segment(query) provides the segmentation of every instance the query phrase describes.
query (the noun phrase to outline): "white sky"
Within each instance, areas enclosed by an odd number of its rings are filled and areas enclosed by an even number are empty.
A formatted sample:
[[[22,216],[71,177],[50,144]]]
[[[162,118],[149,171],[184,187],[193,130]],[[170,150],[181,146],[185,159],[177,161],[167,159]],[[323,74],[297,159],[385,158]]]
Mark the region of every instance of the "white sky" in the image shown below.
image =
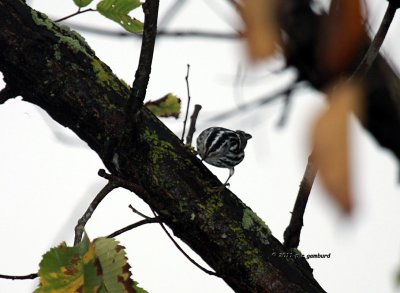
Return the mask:
[[[52,121],[43,110],[18,98],[0,105],[0,159],[0,192],[1,196],[0,219],[0,233],[3,239],[0,252],[0,274],[25,274],[36,272],[42,254],[62,241],[72,244],[74,227],[92,199],[106,182],[97,176],[97,170],[104,167],[97,155],[69,130]],[[388,151],[382,150],[354,121],[352,132],[353,171],[356,208],[351,219],[344,219],[317,180],[310,198],[299,248],[304,254],[331,253],[331,259],[313,259],[309,261],[320,284],[327,292],[395,292],[395,272],[400,267],[399,188],[397,183],[398,167],[394,158]],[[246,158],[237,168],[231,182],[231,189],[267,223],[275,236],[280,240],[287,225],[310,149],[309,138],[313,121],[324,105],[321,95],[310,89],[302,87],[294,95],[289,118],[285,127],[280,129],[276,126],[283,105],[281,100],[230,119],[218,122],[218,126],[244,130],[254,135],[247,148]],[[190,85],[192,101],[203,106],[198,122],[198,131],[213,125],[206,120],[214,115],[243,103],[273,92],[294,77],[292,71],[277,76],[268,74],[268,68],[276,68],[279,62],[265,64],[255,67],[248,64],[241,41],[221,40],[159,38],[157,43],[147,98],[156,99],[168,92],[173,92],[182,98],[184,109],[186,101],[186,64],[191,64]],[[154,224],[138,228],[117,238],[127,249],[134,278],[140,285],[151,293],[172,292],[233,292],[222,280],[204,274],[179,253],[158,225]],[[124,190],[116,190],[103,201],[86,227],[90,238],[103,236],[140,219],[129,210],[128,204],[151,216],[149,209],[137,196]],[[187,2],[169,25],[169,29],[194,29],[232,32],[231,23],[238,23],[234,13],[224,1],[192,1]],[[122,39],[83,34],[100,58],[108,64],[118,76],[132,83],[140,48],[140,40],[127,38]],[[56,19],[76,11],[71,0],[53,1],[35,0],[32,6]],[[72,18],[71,23],[78,23],[111,29],[119,29],[117,25],[92,12]],[[0,280],[0,292],[31,292],[38,281],[16,281]],[[400,65],[397,39],[399,20],[397,16],[385,42],[385,50]],[[387,1],[368,1],[373,29],[380,23]],[[180,137],[183,118],[162,120]],[[241,85],[235,84],[235,77],[239,67],[246,73]],[[208,166],[223,181],[229,171]],[[173,1],[161,1],[160,16],[162,16]]]

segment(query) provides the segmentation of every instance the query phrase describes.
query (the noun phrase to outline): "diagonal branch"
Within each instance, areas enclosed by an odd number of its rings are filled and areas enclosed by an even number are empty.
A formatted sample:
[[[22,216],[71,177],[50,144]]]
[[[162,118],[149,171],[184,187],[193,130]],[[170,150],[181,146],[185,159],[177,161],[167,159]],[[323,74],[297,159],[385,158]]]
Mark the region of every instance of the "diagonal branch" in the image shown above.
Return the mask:
[[[396,6],[393,1],[389,3],[386,11],[379,28],[366,53],[353,74],[354,77],[364,77],[368,72],[379,53],[381,47],[391,24],[397,10]]]
[[[138,67],[136,71],[134,80],[131,91],[127,109],[129,115],[135,116],[142,105],[145,98],[147,88],[150,76],[155,44],[155,41],[157,33],[157,25],[159,4],[159,0],[147,0],[143,5],[143,9],[145,17],[144,22],[144,30],[143,32],[141,49]]]
[[[283,244],[287,249],[292,248],[297,248],[299,244],[300,240],[300,236],[303,225],[303,218],[310,193],[317,173],[317,169],[312,160],[312,154],[308,157],[308,161],[305,172],[303,176],[293,210],[290,222],[284,233],[284,242]]]
[[[74,245],[76,245],[81,241],[85,226],[93,214],[97,207],[106,196],[113,190],[119,186],[114,183],[115,182],[109,181],[104,187],[96,196],[91,203],[83,215],[78,221],[77,226],[76,224],[75,230]]]
[[[236,292],[324,292],[315,279],[305,260],[274,257],[273,253],[285,252],[283,245],[274,237],[264,222],[232,192],[226,189],[221,192],[217,187],[221,183],[181,142],[167,127],[144,107],[139,107],[140,121],[134,131],[134,140],[124,135],[126,123],[126,106],[131,92],[76,34],[56,24],[40,13],[33,11],[21,1],[9,0],[0,0],[0,67],[6,83],[19,90],[25,100],[41,107],[54,119],[77,134],[102,160],[106,168],[112,173],[132,184],[125,184],[128,189],[132,190],[154,210],[181,240],[187,244]],[[148,5],[158,2],[148,0]]]

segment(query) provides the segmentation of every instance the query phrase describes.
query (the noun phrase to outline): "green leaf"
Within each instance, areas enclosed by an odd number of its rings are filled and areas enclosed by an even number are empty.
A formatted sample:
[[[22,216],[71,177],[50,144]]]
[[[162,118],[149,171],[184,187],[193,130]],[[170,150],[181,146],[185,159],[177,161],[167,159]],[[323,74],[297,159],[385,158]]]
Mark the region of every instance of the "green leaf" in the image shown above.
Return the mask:
[[[178,118],[181,110],[181,100],[176,96],[170,93],[165,96],[155,101],[150,101],[145,103],[145,105],[151,112],[157,116],[162,117],[173,117]]]
[[[134,284],[131,278],[130,267],[128,263],[124,248],[114,239],[101,237],[103,238],[97,238],[94,242],[96,254],[99,260],[103,273],[103,279],[105,287],[108,292],[119,293],[130,292],[134,292]],[[127,287],[131,290],[126,291]]]
[[[90,4],[93,0],[73,0],[76,5],[81,8],[86,6]]]
[[[122,26],[126,30],[133,33],[139,33],[143,31],[143,23],[136,19],[129,16],[128,14],[133,10],[137,8],[143,4],[138,0],[101,0],[97,5],[97,9],[101,14],[110,19],[116,22]]]
[[[115,239],[101,238],[96,239],[91,243],[86,235],[85,235],[81,243],[73,247],[68,247],[64,242],[55,248],[53,248],[44,255],[40,265],[39,273],[40,281],[39,286],[34,293],[72,292],[125,293],[148,293],[140,287],[131,278],[130,267],[124,249]]]
[[[61,243],[58,247],[53,248],[44,255],[40,265],[39,273],[40,281],[39,288],[35,290],[35,293],[56,292],[86,292],[95,292],[101,285],[101,279],[97,274],[98,269],[95,264],[95,255],[93,246],[85,234],[85,236],[81,243],[73,247],[67,247],[65,243]]]
[[[138,286],[137,287],[138,283],[134,281],[134,288],[136,291],[136,293],[149,293],[149,292]]]

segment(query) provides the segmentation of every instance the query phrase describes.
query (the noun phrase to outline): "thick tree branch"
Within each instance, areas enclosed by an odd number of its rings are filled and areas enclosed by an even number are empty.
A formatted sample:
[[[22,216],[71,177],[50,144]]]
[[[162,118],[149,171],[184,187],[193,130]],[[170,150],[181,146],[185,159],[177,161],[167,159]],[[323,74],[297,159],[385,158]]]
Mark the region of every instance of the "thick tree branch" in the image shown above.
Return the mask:
[[[312,270],[304,259],[286,259],[273,256],[285,251],[284,247],[271,233],[263,221],[239,199],[227,189],[220,191],[221,182],[184,146],[178,138],[144,107],[138,108],[141,122],[128,134],[126,130],[126,106],[131,91],[111,72],[110,68],[100,61],[86,43],[77,34],[57,25],[38,12],[33,11],[20,0],[0,0],[0,69],[7,84],[18,90],[24,100],[40,106],[56,121],[72,130],[98,154],[109,171],[128,182],[133,182],[130,188],[156,211],[173,232],[197,253],[237,292],[324,292],[312,275]]]

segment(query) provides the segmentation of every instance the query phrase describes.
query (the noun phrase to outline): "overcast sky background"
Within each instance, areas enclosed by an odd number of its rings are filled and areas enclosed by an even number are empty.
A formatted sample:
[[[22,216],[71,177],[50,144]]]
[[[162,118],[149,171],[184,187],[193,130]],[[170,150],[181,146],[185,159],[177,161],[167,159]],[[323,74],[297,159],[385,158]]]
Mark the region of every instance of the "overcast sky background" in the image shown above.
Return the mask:
[[[310,135],[313,122],[325,105],[321,94],[305,86],[299,87],[294,93],[287,123],[281,128],[277,127],[283,105],[282,99],[223,121],[213,122],[207,121],[218,114],[252,100],[270,95],[289,84],[295,75],[293,71],[269,74],[282,65],[281,61],[266,62],[255,66],[248,63],[242,41],[193,38],[177,38],[161,37],[157,41],[147,99],[157,99],[170,91],[182,98],[184,109],[186,105],[186,64],[190,64],[190,89],[193,102],[203,106],[198,122],[198,133],[210,125],[244,130],[254,136],[247,146],[245,159],[236,169],[230,188],[269,225],[275,237],[282,241],[310,150]],[[73,242],[74,226],[93,198],[107,182],[97,176],[98,169],[104,167],[99,157],[69,130],[52,121],[43,110],[18,98],[0,105],[0,201],[0,233],[3,239],[0,251],[0,274],[21,275],[36,272],[43,253],[63,241]],[[331,253],[330,259],[309,259],[316,279],[327,292],[396,292],[395,274],[400,265],[400,195],[397,181],[399,170],[393,155],[379,147],[355,120],[352,125],[352,144],[354,192],[356,199],[356,208],[351,218],[344,219],[333,202],[329,199],[319,181],[314,185],[307,209],[299,248],[304,254]],[[172,292],[208,292],[227,293],[232,291],[222,280],[205,274],[189,262],[174,246],[157,223],[135,229],[118,237],[127,250],[134,278],[140,285],[151,293]],[[167,26],[168,30],[194,30],[224,32],[233,32],[232,27],[240,27],[240,22],[227,1],[200,1],[188,0]],[[129,211],[128,204],[151,216],[150,209],[136,195],[124,190],[115,190],[103,201],[87,225],[87,231],[91,239],[108,234],[141,218]],[[121,38],[82,33],[99,57],[121,78],[132,84],[140,49],[140,39],[132,37]],[[56,19],[77,11],[72,0],[53,1],[35,0],[29,2],[37,9]],[[69,19],[65,24],[78,24],[119,31],[118,25],[93,12]],[[398,37],[399,17],[392,24],[383,48],[396,66],[400,65]],[[38,281],[18,281],[0,280],[0,292],[31,292]],[[371,27],[374,32],[386,8],[386,1],[367,0]],[[163,120],[177,135],[181,135],[183,118]],[[229,171],[208,166],[221,180],[225,180]],[[174,1],[161,1],[160,20]],[[181,244],[186,251],[191,251],[186,245]]]

